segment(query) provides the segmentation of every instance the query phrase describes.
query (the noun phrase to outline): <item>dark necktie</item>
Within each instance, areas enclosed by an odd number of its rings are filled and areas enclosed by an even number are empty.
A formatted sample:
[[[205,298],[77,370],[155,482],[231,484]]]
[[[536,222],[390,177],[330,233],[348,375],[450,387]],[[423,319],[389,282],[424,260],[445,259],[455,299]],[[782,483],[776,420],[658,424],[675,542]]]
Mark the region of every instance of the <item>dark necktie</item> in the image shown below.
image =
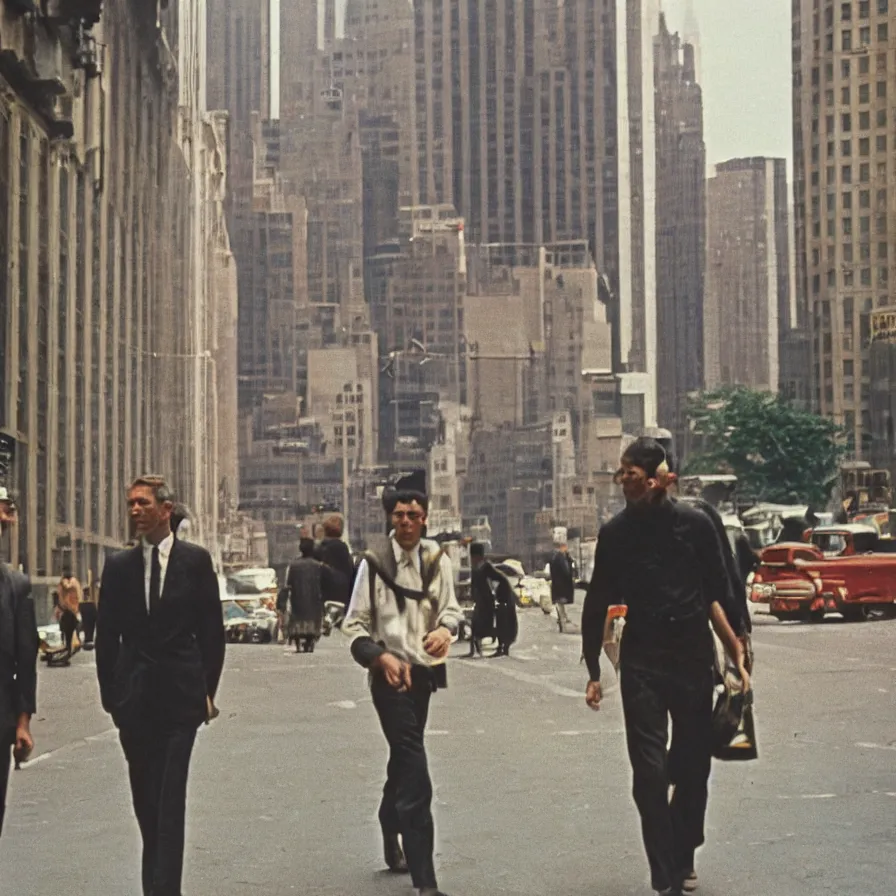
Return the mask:
[[[154,546],[152,550],[151,563],[149,593],[149,611],[151,616],[156,610],[160,602],[161,582],[161,569],[158,546]]]

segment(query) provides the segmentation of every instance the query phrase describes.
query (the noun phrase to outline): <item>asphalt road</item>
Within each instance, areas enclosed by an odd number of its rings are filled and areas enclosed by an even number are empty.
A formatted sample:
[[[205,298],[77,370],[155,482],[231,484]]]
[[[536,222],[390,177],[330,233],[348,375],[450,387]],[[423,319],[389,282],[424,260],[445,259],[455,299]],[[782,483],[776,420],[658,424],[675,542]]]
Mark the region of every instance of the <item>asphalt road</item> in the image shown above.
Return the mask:
[[[650,893],[630,786],[617,689],[610,687],[600,714],[583,705],[584,674],[576,635],[564,635],[536,609],[522,613],[521,641],[509,659],[454,660],[449,668],[450,688],[434,698],[428,741],[434,783],[440,881],[451,896],[626,896]],[[714,767],[707,844],[697,857],[704,896],[891,896],[896,890],[896,681],[896,622],[845,624],[835,619],[819,625],[781,624],[764,619],[756,624],[756,691],[761,758],[755,763]],[[407,896],[410,882],[383,873],[375,814],[387,755],[361,671],[352,663],[345,642],[337,635],[312,655],[294,655],[277,646],[231,647],[220,697],[222,717],[199,737],[191,778],[185,896]],[[41,669],[36,758],[13,776],[6,827],[0,845],[0,893],[28,896],[61,893],[138,896],[138,832],[130,810],[125,768],[115,733],[98,707],[92,654],[80,654],[69,669]]]

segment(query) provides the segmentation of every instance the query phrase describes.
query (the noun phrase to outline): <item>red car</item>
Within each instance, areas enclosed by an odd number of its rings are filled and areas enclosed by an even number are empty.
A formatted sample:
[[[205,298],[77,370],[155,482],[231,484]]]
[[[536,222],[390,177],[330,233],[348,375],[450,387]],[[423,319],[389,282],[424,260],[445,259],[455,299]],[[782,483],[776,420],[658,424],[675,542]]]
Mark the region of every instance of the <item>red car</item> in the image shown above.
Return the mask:
[[[768,604],[770,614],[781,620],[804,620],[819,621],[829,612],[839,612],[848,622],[896,615],[896,553],[882,551],[856,552],[855,536],[865,534],[857,532],[855,526],[839,527],[825,527],[812,533],[813,543],[782,543],[768,547],[762,553],[760,566],[751,585],[750,598],[751,602]],[[880,549],[891,545],[875,544]],[[841,550],[830,550],[835,544]]]

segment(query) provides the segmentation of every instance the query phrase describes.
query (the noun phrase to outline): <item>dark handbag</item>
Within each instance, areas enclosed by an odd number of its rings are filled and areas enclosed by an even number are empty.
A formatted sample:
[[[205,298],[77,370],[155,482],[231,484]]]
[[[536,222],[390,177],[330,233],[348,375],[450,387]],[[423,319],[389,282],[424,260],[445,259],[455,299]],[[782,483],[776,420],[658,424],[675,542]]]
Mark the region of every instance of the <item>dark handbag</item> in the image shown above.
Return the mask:
[[[753,690],[744,693],[733,686],[729,673],[723,677],[723,682],[713,710],[712,727],[713,744],[712,751],[714,758],[724,761],[748,761],[758,758],[758,753],[753,706]]]

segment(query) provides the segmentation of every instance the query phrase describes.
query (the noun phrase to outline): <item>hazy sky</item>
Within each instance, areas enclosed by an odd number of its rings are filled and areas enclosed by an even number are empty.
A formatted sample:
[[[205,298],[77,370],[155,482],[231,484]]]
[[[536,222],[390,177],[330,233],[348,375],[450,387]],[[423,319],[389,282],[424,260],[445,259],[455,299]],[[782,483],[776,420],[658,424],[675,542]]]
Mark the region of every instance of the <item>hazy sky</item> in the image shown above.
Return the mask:
[[[704,99],[704,130],[708,165],[736,157],[759,155],[792,158],[791,89],[791,4],[782,0],[662,0],[669,27],[691,38],[684,26],[687,9],[691,7],[699,29],[700,80]]]
[[[704,127],[708,165],[739,156],[760,155],[791,158],[790,27],[791,5],[783,0],[661,0],[671,29],[680,31],[686,38],[692,36],[685,28],[686,13],[690,6],[699,29],[700,71],[698,75],[704,93]],[[278,50],[279,38],[278,0],[270,0],[272,6],[275,96],[279,93]]]

